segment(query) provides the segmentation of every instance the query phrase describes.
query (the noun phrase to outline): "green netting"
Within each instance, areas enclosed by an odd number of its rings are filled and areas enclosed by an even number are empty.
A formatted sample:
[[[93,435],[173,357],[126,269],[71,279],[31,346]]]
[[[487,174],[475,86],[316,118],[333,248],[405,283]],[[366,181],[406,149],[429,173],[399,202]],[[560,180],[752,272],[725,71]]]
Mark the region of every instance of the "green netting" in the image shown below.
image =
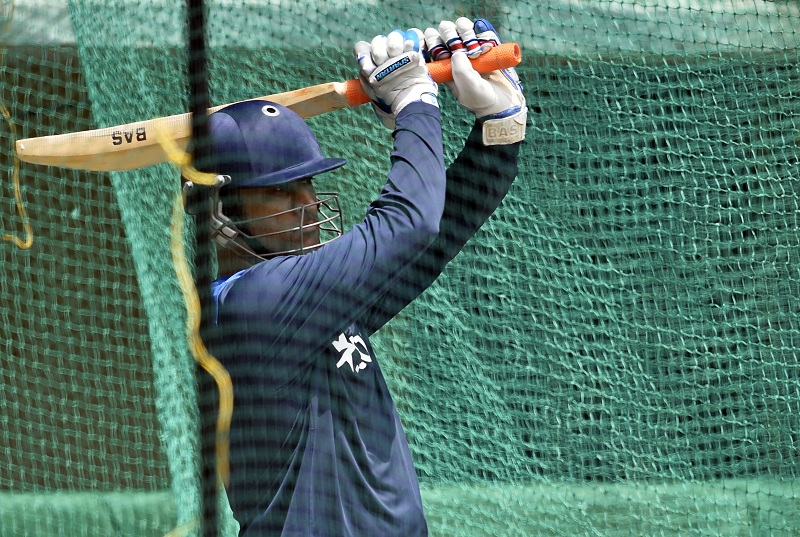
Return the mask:
[[[486,16],[525,53],[520,68],[531,113],[519,178],[500,209],[430,290],[386,327],[374,342],[404,421],[420,478],[432,536],[605,535],[797,535],[800,531],[800,159],[800,8],[796,2],[749,0],[556,1],[545,3],[477,0],[444,7],[418,2],[216,0],[209,3],[210,81],[213,105],[355,76],[350,44],[396,27],[427,26],[459,15]],[[178,174],[167,164],[130,172],[92,173],[21,163],[18,174],[35,241],[28,251],[3,240],[0,294],[0,534],[7,535],[59,534],[80,536],[161,534],[197,515],[195,369],[184,339],[185,312],[168,250],[171,197],[178,187]],[[3,35],[0,103],[9,113],[0,130],[2,233],[24,236],[24,221],[14,205],[14,139],[107,126],[187,111],[185,13],[180,2],[96,0],[0,1]],[[382,184],[391,142],[366,106],[308,120],[327,154],[348,157],[349,165],[320,179],[340,193],[349,224],[357,221]],[[447,160],[457,155],[469,119],[444,92]]]

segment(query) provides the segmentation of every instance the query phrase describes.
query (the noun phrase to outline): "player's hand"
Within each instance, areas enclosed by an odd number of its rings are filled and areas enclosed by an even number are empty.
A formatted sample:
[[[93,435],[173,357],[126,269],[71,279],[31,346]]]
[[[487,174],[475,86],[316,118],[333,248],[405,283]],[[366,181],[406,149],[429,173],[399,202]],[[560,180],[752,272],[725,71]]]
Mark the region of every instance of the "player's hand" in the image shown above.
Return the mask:
[[[422,52],[424,46],[423,33],[417,29],[412,29],[405,32],[394,30],[387,36],[381,35],[374,37],[370,44],[362,40],[355,44],[354,50],[359,66],[359,76],[363,87],[372,100],[374,110],[383,124],[388,128],[394,129],[396,115],[411,102],[421,101],[438,107],[438,86],[429,75]]]
[[[483,138],[486,145],[510,144],[524,139],[527,108],[519,78],[514,68],[480,74],[473,68],[469,59],[477,57],[501,42],[493,26],[485,19],[470,20],[464,16],[454,21],[442,21],[438,28],[428,28],[423,35],[432,60],[439,60],[451,57],[453,81],[446,84],[457,100],[483,122]]]

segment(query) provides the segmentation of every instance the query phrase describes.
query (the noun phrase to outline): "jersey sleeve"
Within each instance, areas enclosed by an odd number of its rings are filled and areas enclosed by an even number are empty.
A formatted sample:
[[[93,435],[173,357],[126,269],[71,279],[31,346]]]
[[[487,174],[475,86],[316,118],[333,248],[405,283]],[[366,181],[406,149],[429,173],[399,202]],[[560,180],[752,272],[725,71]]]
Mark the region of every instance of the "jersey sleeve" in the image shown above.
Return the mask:
[[[313,360],[325,346],[366,313],[394,284],[407,267],[415,262],[437,236],[444,206],[446,181],[439,108],[423,103],[413,103],[398,114],[391,157],[391,167],[380,195],[369,207],[364,220],[337,239],[306,255],[275,258],[254,266],[217,289],[218,324],[225,329],[225,340],[237,348],[228,350],[224,354],[238,356],[291,356],[298,361],[295,371],[301,370],[303,360]]]
[[[363,321],[369,333],[375,332],[430,286],[475,233],[488,219],[502,201],[518,173],[518,159],[521,143],[493,146],[483,146],[481,124],[476,122],[466,141],[463,149],[447,171],[446,199],[438,235],[432,243],[396,280],[390,292],[383,296],[369,311]]]

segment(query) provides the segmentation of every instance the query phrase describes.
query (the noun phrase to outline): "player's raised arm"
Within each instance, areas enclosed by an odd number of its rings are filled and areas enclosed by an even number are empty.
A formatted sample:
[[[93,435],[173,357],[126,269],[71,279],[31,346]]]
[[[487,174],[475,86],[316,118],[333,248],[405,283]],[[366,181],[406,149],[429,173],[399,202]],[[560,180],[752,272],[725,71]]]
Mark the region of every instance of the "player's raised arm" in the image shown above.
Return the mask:
[[[493,213],[507,193],[518,171],[517,165],[520,143],[524,138],[527,109],[521,83],[514,69],[499,70],[482,75],[475,71],[468,58],[482,54],[501,43],[496,31],[488,21],[462,18],[455,21],[442,21],[438,28],[428,28],[425,32],[426,45],[433,60],[451,57],[454,81],[445,84],[462,105],[476,116],[475,123],[460,154],[447,170],[446,200],[437,238],[402,275],[391,292],[366,315],[369,330],[376,330],[426,289]]]

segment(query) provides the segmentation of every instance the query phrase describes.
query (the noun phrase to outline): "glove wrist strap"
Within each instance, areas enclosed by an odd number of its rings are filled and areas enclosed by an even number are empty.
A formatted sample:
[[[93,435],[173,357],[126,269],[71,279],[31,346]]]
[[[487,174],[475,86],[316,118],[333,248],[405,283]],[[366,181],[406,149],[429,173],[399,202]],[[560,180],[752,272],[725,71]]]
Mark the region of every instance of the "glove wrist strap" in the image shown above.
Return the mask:
[[[481,119],[483,123],[482,130],[483,142],[485,146],[496,145],[507,145],[521,141],[525,138],[525,134],[527,111],[527,107],[523,105],[520,110],[506,117],[495,118],[491,116]]]

